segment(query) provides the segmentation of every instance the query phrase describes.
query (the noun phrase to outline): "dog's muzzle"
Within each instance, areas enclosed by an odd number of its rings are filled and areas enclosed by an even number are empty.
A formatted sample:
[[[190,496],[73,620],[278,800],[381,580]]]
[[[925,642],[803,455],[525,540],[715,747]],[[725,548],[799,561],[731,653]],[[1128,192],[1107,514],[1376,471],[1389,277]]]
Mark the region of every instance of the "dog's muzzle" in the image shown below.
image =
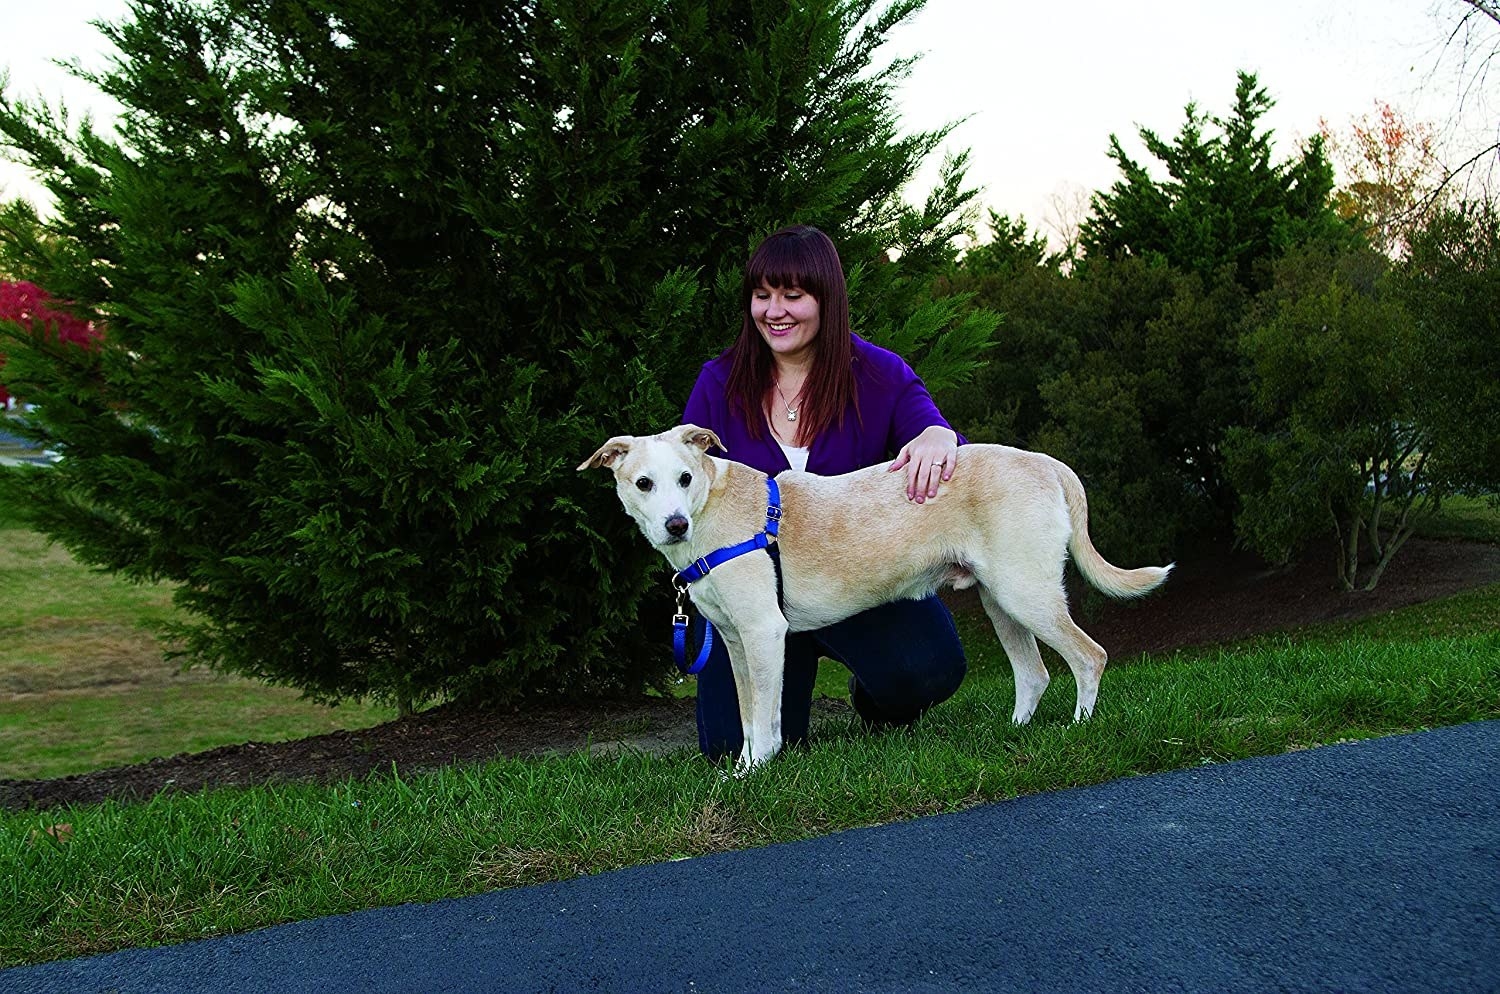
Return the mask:
[[[674,514],[667,519],[664,526],[671,542],[678,542],[684,540],[690,528],[690,522],[684,515]]]

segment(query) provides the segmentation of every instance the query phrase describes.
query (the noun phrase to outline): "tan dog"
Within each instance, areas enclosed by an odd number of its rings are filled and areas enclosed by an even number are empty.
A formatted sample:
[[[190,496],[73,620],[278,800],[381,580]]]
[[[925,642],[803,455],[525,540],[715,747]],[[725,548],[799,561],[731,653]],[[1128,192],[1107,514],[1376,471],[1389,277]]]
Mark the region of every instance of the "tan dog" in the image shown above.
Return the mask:
[[[1089,541],[1084,489],[1069,467],[1045,455],[1003,446],[972,444],[959,449],[959,467],[937,497],[920,504],[905,499],[905,475],[877,466],[833,478],[792,471],[777,475],[784,509],[779,538],[785,602],[778,606],[775,572],[770,557],[759,551],[727,561],[691,587],[692,600],[721,633],[732,663],[744,733],[741,767],[748,770],[771,759],[781,748],[780,707],[786,633],[818,629],[894,599],[926,597],[947,583],[959,589],[975,585],[1015,673],[1015,723],[1029,721],[1050,679],[1036,645],[1038,637],[1062,655],[1076,679],[1075,721],[1092,714],[1107,654],[1070,617],[1062,582],[1067,552],[1091,584],[1112,597],[1141,596],[1163,583],[1172,566],[1121,570],[1103,559]],[[766,521],[766,474],[735,462],[706,455],[707,448],[724,448],[712,431],[686,424],[650,437],[619,436],[609,440],[577,469],[607,467],[613,471],[620,500],[647,538],[679,572],[698,558],[758,534]]]

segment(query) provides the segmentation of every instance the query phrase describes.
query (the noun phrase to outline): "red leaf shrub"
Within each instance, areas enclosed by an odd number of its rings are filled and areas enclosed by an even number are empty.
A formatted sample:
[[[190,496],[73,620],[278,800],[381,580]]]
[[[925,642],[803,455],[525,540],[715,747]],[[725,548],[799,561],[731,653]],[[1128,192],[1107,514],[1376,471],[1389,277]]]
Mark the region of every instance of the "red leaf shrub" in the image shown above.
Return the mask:
[[[58,341],[89,347],[103,335],[93,322],[47,305],[53,299],[45,290],[28,281],[0,281],[0,321],[6,321],[29,328],[36,335],[54,335]],[[6,405],[11,397],[4,385],[0,382],[0,406]],[[0,369],[4,366],[5,356],[0,352]]]

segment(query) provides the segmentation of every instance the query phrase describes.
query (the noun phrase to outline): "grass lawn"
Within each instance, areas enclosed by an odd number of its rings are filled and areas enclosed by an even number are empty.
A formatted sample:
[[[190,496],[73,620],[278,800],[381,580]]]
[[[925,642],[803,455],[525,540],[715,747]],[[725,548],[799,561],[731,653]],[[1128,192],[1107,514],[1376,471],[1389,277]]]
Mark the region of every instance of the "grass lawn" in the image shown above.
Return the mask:
[[[150,627],[174,617],[169,586],[137,585],[81,566],[66,551],[0,514],[0,778],[54,777],[233,743],[283,740],[345,728],[366,727],[395,717],[393,708],[357,705],[330,708],[302,700],[296,691],[202,670],[185,671],[163,659],[162,647]]]
[[[1429,606],[1418,606],[1364,623],[1255,641],[1243,646],[1144,658],[1107,674],[1097,715],[1088,723],[1073,725],[1071,678],[1059,673],[1031,726],[1012,728],[1009,668],[990,646],[959,694],[912,731],[870,737],[852,725],[824,730],[816,749],[789,754],[745,781],[716,779],[694,754],[571,756],[459,766],[403,779],[380,775],[331,786],[295,785],[227,789],[0,816],[0,966],[194,938],[393,903],[434,899],[781,841],[945,811],[1030,793],[1400,731],[1500,717],[1500,638],[1492,622],[1500,611],[1500,584],[1438,605],[1440,634],[1433,634]]]
[[[1443,501],[1441,512],[1418,524],[1417,533],[1426,537],[1495,542],[1500,539],[1500,507],[1493,498],[1450,496]],[[1400,569],[1399,552],[1390,569]]]

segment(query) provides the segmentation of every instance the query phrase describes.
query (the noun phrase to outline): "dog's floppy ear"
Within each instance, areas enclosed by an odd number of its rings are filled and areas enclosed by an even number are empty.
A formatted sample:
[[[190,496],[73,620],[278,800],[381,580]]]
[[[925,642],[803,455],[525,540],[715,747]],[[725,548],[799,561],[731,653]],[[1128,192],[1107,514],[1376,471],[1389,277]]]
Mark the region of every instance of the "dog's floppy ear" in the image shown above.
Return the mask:
[[[610,467],[630,450],[631,436],[616,436],[608,441],[602,446],[590,457],[577,467],[577,471],[595,468]]]
[[[713,431],[690,424],[682,426],[678,429],[681,441],[685,444],[706,451],[710,448],[716,448],[727,453],[727,448]]]

